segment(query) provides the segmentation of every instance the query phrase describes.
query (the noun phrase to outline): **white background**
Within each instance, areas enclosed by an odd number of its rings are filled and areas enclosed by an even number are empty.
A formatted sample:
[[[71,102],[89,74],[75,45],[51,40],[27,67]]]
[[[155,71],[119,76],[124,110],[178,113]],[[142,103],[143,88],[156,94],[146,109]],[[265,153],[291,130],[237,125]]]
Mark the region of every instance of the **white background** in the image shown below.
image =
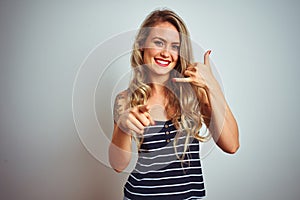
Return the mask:
[[[128,174],[118,174],[95,159],[89,153],[81,142],[75,128],[72,111],[72,91],[76,74],[82,62],[93,48],[113,35],[138,28],[145,16],[155,8],[165,6],[174,10],[184,19],[190,31],[193,40],[197,41],[203,48],[212,50],[211,56],[222,77],[226,97],[239,124],[241,146],[236,155],[228,155],[215,148],[210,155],[203,160],[203,164],[208,200],[229,199],[233,200],[262,199],[289,199],[298,200],[300,196],[300,164],[298,143],[299,127],[299,67],[298,60],[300,51],[299,2],[295,0],[283,1],[259,0],[239,1],[198,1],[194,0],[180,1],[99,1],[15,1],[1,0],[0,5],[0,154],[0,199],[23,200],[47,199],[76,200],[86,199],[116,200],[122,198],[122,188]],[[103,114],[111,117],[111,112]]]

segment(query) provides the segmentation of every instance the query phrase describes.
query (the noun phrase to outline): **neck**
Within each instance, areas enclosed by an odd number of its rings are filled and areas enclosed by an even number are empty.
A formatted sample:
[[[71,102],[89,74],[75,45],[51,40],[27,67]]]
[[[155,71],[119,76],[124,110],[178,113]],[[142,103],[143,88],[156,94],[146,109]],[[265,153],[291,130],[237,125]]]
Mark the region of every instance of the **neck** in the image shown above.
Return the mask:
[[[152,90],[152,93],[153,95],[158,94],[163,94],[165,89],[164,85],[159,83],[152,83],[152,88],[151,86]]]
[[[149,82],[153,84],[162,86],[166,84],[165,83],[169,80],[170,74],[162,75],[157,75],[155,76],[151,74],[149,74],[149,76],[148,80],[151,81]]]

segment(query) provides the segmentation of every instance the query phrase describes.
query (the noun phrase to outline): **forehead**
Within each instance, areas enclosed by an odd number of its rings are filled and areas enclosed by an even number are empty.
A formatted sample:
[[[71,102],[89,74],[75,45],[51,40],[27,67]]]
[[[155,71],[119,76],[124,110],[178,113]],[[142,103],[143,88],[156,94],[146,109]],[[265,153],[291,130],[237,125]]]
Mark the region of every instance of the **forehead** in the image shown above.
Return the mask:
[[[175,26],[168,22],[163,22],[158,24],[153,27],[150,28],[150,32],[148,38],[149,39],[151,39],[155,37],[159,37],[169,42],[180,42],[179,32],[177,30]]]

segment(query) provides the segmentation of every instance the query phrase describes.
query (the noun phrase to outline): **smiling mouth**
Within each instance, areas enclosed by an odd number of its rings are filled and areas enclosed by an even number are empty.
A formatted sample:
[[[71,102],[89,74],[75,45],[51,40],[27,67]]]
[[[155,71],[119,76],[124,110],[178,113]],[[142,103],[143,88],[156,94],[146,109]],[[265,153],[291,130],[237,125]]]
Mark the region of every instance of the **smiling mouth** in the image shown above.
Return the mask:
[[[155,59],[156,64],[160,65],[158,66],[166,67],[172,62],[167,60],[156,58]]]

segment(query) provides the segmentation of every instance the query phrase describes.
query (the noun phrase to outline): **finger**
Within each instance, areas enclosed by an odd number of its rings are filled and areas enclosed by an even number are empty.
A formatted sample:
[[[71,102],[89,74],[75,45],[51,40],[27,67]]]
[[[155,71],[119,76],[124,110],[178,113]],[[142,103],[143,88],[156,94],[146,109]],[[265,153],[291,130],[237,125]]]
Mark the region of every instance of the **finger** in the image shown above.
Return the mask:
[[[141,134],[143,134],[143,129],[140,129],[135,126],[131,121],[128,121],[127,124],[128,128],[136,133]]]
[[[186,70],[184,73],[185,76],[195,76],[195,72],[194,71]]]
[[[150,106],[148,105],[144,105],[139,107],[139,111],[143,113],[143,115],[140,116],[140,119],[145,126],[149,126],[149,124],[154,125],[155,123],[151,116],[149,112],[150,108]],[[144,115],[146,118],[146,119],[142,116]]]
[[[143,126],[147,126],[151,123],[150,122],[146,116],[146,114],[149,112],[134,111],[136,112],[132,111],[131,113],[133,117],[134,118]],[[138,125],[136,121],[133,118],[132,121],[135,121],[137,125]]]
[[[152,122],[146,117],[149,115],[149,107],[151,106],[147,105],[140,105],[131,110],[131,114],[144,126],[150,126],[148,125]]]
[[[186,68],[188,69],[185,69],[193,72],[197,72],[198,68],[197,67],[197,63],[192,63],[194,64]]]
[[[142,105],[138,106],[138,109],[141,113],[148,112],[150,108],[149,105],[145,104],[147,105]]]
[[[205,52],[204,57],[204,63],[205,65],[209,65],[210,64],[209,61],[209,56],[211,52],[211,50],[209,50]]]
[[[147,116],[147,114],[148,114],[150,113],[146,112],[138,115],[136,115],[137,120],[141,121],[139,122],[143,124],[143,126],[149,126],[150,122],[151,123]]]
[[[146,113],[145,114],[145,115],[150,122],[151,125],[155,125],[155,122],[152,118],[149,112],[148,112]]]
[[[175,82],[189,83],[192,82],[192,79],[189,77],[185,78],[173,78],[172,81]]]
[[[137,119],[135,115],[129,115],[129,121],[135,126],[139,129],[142,130],[144,129],[144,125],[140,122],[141,121]]]

